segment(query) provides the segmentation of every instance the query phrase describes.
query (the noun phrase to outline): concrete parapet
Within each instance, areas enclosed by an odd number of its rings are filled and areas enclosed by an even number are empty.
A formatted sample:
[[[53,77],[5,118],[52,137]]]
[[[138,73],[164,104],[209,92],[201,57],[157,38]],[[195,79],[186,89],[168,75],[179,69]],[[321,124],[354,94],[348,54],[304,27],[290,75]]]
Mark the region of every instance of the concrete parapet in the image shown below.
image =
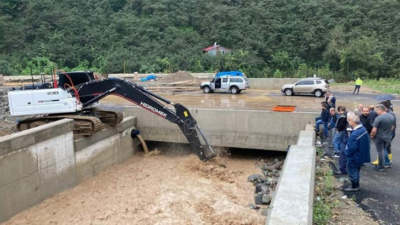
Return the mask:
[[[130,135],[136,124],[136,117],[126,117],[121,123],[114,127],[102,131],[90,136],[75,141],[76,169],[77,182],[79,183],[87,179],[92,177],[113,165],[124,162],[124,161],[133,156],[135,149],[139,143],[136,139],[132,139]]]
[[[291,84],[301,79],[299,78],[249,78],[249,84],[251,89],[273,90],[280,90],[283,85],[286,84]]]
[[[315,132],[308,130],[311,127],[307,125],[307,131],[301,131],[296,145],[292,145],[290,148],[286,158],[281,176],[271,205],[266,224],[271,225],[292,224],[305,225],[309,225],[313,224],[314,187],[315,183],[315,174],[316,148],[314,147],[315,139]]]
[[[299,137],[298,137],[296,146],[313,146],[315,142],[315,131],[313,130],[307,130],[303,131],[300,131]]]
[[[91,136],[74,141],[73,134],[73,123],[72,119],[66,119],[0,138],[0,222],[6,221],[14,215],[64,190],[72,187],[86,179],[91,177],[113,165],[123,162],[134,154],[136,148],[139,144],[138,139],[131,139],[131,130],[135,128],[136,122],[136,117],[128,117],[116,126],[99,132]]]
[[[66,119],[21,132],[0,138],[0,222],[5,221],[14,215],[66,189],[76,185],[75,160],[72,129],[73,121],[69,119]]]
[[[212,146],[219,146],[271,150],[286,151],[288,146],[296,143],[300,131],[309,123],[313,123],[315,117],[315,113],[288,113],[254,110],[234,110],[212,109],[189,109],[192,115],[204,131]],[[137,127],[141,132],[145,140],[153,141],[172,142],[187,143],[186,139],[176,124],[171,123],[139,107],[134,106],[125,108],[125,112],[126,116],[133,115],[138,118],[138,122]]]

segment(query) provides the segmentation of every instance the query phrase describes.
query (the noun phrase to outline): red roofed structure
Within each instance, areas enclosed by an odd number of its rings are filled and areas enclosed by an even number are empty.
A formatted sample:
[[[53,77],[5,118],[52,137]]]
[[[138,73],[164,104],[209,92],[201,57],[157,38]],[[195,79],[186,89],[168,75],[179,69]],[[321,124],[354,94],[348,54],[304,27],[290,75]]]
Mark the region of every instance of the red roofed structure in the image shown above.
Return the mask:
[[[215,41],[214,45],[208,47],[203,49],[202,51],[209,54],[209,55],[213,55],[215,56],[221,54],[226,54],[231,52],[232,50],[228,48],[218,45],[217,44]]]

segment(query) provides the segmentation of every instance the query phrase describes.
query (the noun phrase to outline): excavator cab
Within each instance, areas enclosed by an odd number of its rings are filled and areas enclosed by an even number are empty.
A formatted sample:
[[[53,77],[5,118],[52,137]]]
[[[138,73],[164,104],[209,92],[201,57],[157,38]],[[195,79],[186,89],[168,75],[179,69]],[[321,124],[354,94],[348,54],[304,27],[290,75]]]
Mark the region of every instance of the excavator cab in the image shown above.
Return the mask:
[[[94,77],[94,75],[92,71],[81,71],[77,72],[63,72],[58,75],[59,77],[59,81],[58,86],[61,88],[65,89],[69,86],[74,86],[95,80]]]
[[[94,73],[91,71],[80,71],[76,72],[62,72],[58,74],[59,78],[59,80],[58,87],[64,89],[64,90],[68,88],[72,87],[89,82],[94,81]],[[95,98],[91,95],[89,96],[80,96],[80,101],[85,102],[87,102]],[[73,95],[76,93],[72,92],[70,93]]]

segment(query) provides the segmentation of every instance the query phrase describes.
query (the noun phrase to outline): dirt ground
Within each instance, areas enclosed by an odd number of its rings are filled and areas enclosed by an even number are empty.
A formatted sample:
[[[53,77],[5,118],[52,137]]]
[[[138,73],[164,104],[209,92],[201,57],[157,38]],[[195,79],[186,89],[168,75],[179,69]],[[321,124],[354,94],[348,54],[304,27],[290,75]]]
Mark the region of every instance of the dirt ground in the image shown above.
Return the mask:
[[[329,165],[332,163],[332,158],[322,157],[323,160],[317,160],[316,186],[315,190],[317,202],[321,199],[323,201],[329,204],[335,204],[335,207],[333,208],[331,217],[328,219],[327,224],[336,225],[357,225],[361,224],[366,225],[378,225],[379,223],[374,220],[369,213],[365,212],[352,198],[351,193],[343,194],[343,185],[350,183],[347,177],[344,177],[341,181],[331,176],[331,181],[324,180],[324,175],[328,174],[331,169]],[[332,190],[328,191],[327,187],[327,183],[331,183],[328,186],[331,186]]]
[[[9,122],[4,120],[0,120],[0,137],[8,135],[13,133],[17,131],[16,130],[15,124]]]
[[[225,158],[222,162],[227,168],[220,166],[220,160],[204,164],[193,154],[189,155],[181,152],[170,152],[158,147],[162,154],[145,157],[142,152],[138,152],[133,158],[122,164],[114,166],[96,176],[37,205],[17,215],[3,225],[28,224],[149,224],[219,224],[223,225],[232,224],[265,224],[266,217],[260,214],[260,210],[250,209],[247,205],[254,202],[254,185],[247,181],[247,175],[254,173],[258,173],[260,169],[255,167],[255,158]]]

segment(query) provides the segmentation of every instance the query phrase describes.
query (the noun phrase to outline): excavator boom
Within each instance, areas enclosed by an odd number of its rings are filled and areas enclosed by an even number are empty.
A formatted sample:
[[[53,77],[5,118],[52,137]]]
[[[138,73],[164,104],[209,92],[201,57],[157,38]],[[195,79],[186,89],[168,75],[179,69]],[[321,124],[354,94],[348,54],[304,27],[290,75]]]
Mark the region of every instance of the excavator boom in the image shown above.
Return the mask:
[[[187,108],[180,104],[175,104],[164,98],[153,93],[134,83],[125,80],[113,78],[102,80],[98,80],[87,82],[80,84],[75,87],[79,96],[79,98],[84,108],[92,104],[109,95],[115,95],[123,98],[151,112],[160,117],[178,125],[197,155],[202,161],[206,161],[212,158],[216,155],[197,123]],[[161,101],[174,106],[175,112],[160,102]],[[200,140],[200,136],[204,140],[205,144],[203,145]],[[72,90],[71,93],[77,95]]]

